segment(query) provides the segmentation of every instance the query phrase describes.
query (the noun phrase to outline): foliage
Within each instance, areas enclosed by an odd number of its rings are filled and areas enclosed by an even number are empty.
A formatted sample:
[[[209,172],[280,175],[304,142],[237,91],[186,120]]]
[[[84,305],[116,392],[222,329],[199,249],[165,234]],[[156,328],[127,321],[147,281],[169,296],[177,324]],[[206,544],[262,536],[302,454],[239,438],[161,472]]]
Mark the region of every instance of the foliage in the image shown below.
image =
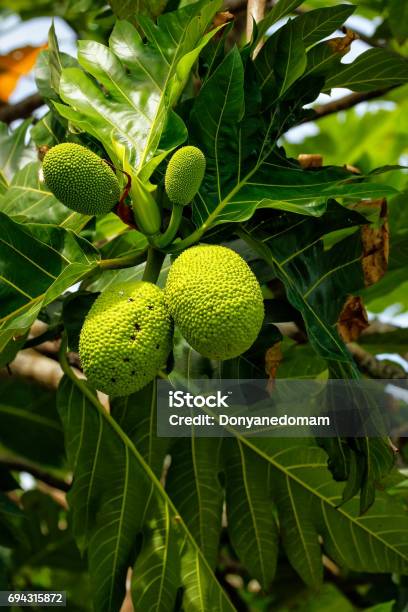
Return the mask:
[[[406,312],[406,175],[404,169],[408,68],[404,47],[407,36],[401,2],[368,0],[345,5],[338,2],[279,0],[255,28],[252,40],[239,45],[219,0],[191,2],[110,2],[110,9],[94,1],[54,3],[21,1],[0,6],[18,11],[24,19],[52,12],[62,16],[82,35],[76,59],[60,53],[53,26],[50,31],[48,48],[39,55],[35,79],[49,110],[33,127],[29,119],[12,130],[0,126],[0,345],[3,370],[0,380],[0,580],[3,587],[68,589],[70,610],[112,612],[121,608],[132,568],[130,596],[135,609],[196,611],[358,609],[403,610],[406,603],[407,546],[406,481],[396,466],[391,441],[382,438],[310,439],[232,437],[167,439],[156,436],[156,386],[154,382],[129,397],[109,399],[110,409],[74,368],[82,322],[100,291],[125,280],[149,280],[163,287],[173,255],[198,242],[228,245],[244,257],[262,285],[267,315],[256,345],[236,359],[218,363],[200,356],[176,332],[173,352],[164,375],[173,383],[202,378],[289,378],[359,378],[361,374],[338,325],[349,296],[362,296],[370,310],[380,312],[397,303]],[[124,194],[120,205],[107,215],[94,218],[69,211],[53,195],[42,180],[37,151],[64,141],[82,144],[111,162]],[[164,187],[165,168],[174,150],[186,143],[200,148],[206,156],[206,175],[191,205],[181,208],[175,221]],[[295,145],[290,130],[317,116],[309,105],[333,87],[346,87],[363,94],[386,89],[387,107],[332,115],[320,120],[317,134]],[[57,391],[17,377],[12,369],[38,341],[28,336],[38,318],[48,325],[46,340],[62,337],[59,361],[64,373]],[[359,14],[382,17],[371,47],[348,65],[341,60],[350,43],[347,34],[327,42],[356,8]],[[394,330],[360,337],[360,345],[375,355],[387,352],[406,354],[406,332]],[[67,504],[54,489],[23,491],[22,470],[67,492]],[[310,168],[298,158],[299,153],[321,153],[325,164]],[[385,270],[388,227],[391,233],[390,269]],[[154,214],[161,225],[157,236],[147,230]],[[290,339],[281,323],[295,322],[297,333]],[[321,589],[321,604],[315,604],[312,589]]]

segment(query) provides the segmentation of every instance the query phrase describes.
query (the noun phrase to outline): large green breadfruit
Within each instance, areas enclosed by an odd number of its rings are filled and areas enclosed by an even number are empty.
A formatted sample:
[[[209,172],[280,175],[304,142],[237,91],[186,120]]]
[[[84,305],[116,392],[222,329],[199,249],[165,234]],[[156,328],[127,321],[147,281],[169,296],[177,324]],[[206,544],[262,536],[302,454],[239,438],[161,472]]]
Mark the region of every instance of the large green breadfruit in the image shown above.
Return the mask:
[[[156,286],[147,282],[137,281],[118,285],[104,291],[93,304],[84,322],[80,336],[79,351],[84,372],[91,383],[99,390],[113,396],[128,395],[137,391],[153,380],[160,368],[165,364],[172,346],[173,324],[165,305],[163,292]]]
[[[170,269],[165,290],[165,299],[170,312],[182,334],[192,347],[206,357],[223,360],[235,357],[246,351],[255,341],[261,328],[264,316],[263,298],[258,281],[246,262],[236,252],[221,246],[202,245],[193,247],[183,252],[176,260]]]
[[[176,151],[169,161],[166,171],[165,178],[165,186],[166,192],[171,202],[180,205],[185,205],[191,202],[198,191],[202,182],[205,173],[206,161],[205,157],[201,150],[193,146],[185,146]]]
[[[101,215],[109,212],[118,203],[120,196],[120,188],[118,180],[115,174],[106,162],[97,155],[83,146],[73,143],[62,143],[51,148],[46,154],[43,161],[43,171],[45,182],[56,198],[69,208],[80,213],[90,215]]]

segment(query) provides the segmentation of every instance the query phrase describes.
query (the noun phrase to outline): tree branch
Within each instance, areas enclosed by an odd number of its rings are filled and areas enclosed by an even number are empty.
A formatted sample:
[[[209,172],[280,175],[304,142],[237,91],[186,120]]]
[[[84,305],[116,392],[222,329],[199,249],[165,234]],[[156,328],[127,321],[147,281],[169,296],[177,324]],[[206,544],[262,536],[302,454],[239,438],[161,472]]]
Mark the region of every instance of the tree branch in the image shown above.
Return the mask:
[[[383,97],[397,87],[393,86],[394,87],[385,88],[368,92],[358,92],[349,94],[339,99],[330,102],[326,104],[317,106],[313,108],[314,114],[302,121],[304,123],[317,120],[335,113],[355,107],[359,103]]]
[[[8,124],[17,119],[23,119],[29,117],[32,113],[35,110],[45,103],[44,102],[40,94],[36,93],[15,104],[7,104],[3,106],[0,106],[0,121],[4,122]]]
[[[407,379],[408,375],[405,371],[403,367],[396,363],[389,363],[380,360],[356,343],[350,343],[346,345],[353,356],[360,370],[364,373],[368,374],[371,378],[380,379]]]
[[[4,458],[0,458],[0,465],[11,471],[26,472],[32,475],[35,479],[39,480],[52,487],[67,492],[70,488],[70,483],[60,478],[56,477],[33,465],[20,460],[12,460]]]
[[[266,0],[248,0],[247,5],[247,21],[246,30],[247,40],[250,41],[252,35],[253,29],[253,22],[257,23],[263,19],[265,15]]]

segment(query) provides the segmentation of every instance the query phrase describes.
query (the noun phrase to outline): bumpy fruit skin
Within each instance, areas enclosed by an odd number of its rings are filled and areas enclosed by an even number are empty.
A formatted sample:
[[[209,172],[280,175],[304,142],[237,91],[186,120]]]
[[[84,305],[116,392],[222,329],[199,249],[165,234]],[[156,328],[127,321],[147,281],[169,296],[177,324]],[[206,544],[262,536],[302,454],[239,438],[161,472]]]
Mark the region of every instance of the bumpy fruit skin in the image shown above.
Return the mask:
[[[62,143],[51,148],[46,154],[43,161],[43,171],[45,182],[56,198],[69,208],[80,213],[90,215],[101,215],[110,212],[120,198],[120,187],[116,176],[108,164],[97,155],[83,146],[73,143]]]
[[[182,334],[192,347],[204,356],[215,359],[223,360],[235,357],[246,351],[255,341],[261,328],[264,316],[263,298],[258,281],[246,262],[235,252],[222,246],[200,245],[184,251],[176,260],[170,269],[165,290],[165,299],[170,312]]]
[[[206,164],[205,157],[201,150],[193,146],[185,146],[176,151],[169,161],[166,172],[165,179],[165,186],[166,192],[171,202],[180,205],[185,205],[191,202],[198,191],[202,182],[204,176]]]
[[[128,395],[137,391],[153,380],[159,370],[165,363],[172,347],[173,327],[172,320],[165,306],[163,291],[156,286],[147,282],[137,281],[115,286],[106,290],[96,299],[85,320],[80,335],[79,352],[85,375],[96,388],[111,396],[119,396]]]

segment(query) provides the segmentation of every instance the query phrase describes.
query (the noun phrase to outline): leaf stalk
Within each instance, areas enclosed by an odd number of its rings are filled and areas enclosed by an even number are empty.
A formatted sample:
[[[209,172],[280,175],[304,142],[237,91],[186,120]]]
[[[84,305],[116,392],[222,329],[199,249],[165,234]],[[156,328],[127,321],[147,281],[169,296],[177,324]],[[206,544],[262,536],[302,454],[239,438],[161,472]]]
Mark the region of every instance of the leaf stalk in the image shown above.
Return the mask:
[[[170,220],[167,228],[163,234],[154,239],[154,244],[159,248],[164,248],[171,244],[175,237],[180,226],[183,210],[183,206],[178,205],[174,203],[172,210]]]

